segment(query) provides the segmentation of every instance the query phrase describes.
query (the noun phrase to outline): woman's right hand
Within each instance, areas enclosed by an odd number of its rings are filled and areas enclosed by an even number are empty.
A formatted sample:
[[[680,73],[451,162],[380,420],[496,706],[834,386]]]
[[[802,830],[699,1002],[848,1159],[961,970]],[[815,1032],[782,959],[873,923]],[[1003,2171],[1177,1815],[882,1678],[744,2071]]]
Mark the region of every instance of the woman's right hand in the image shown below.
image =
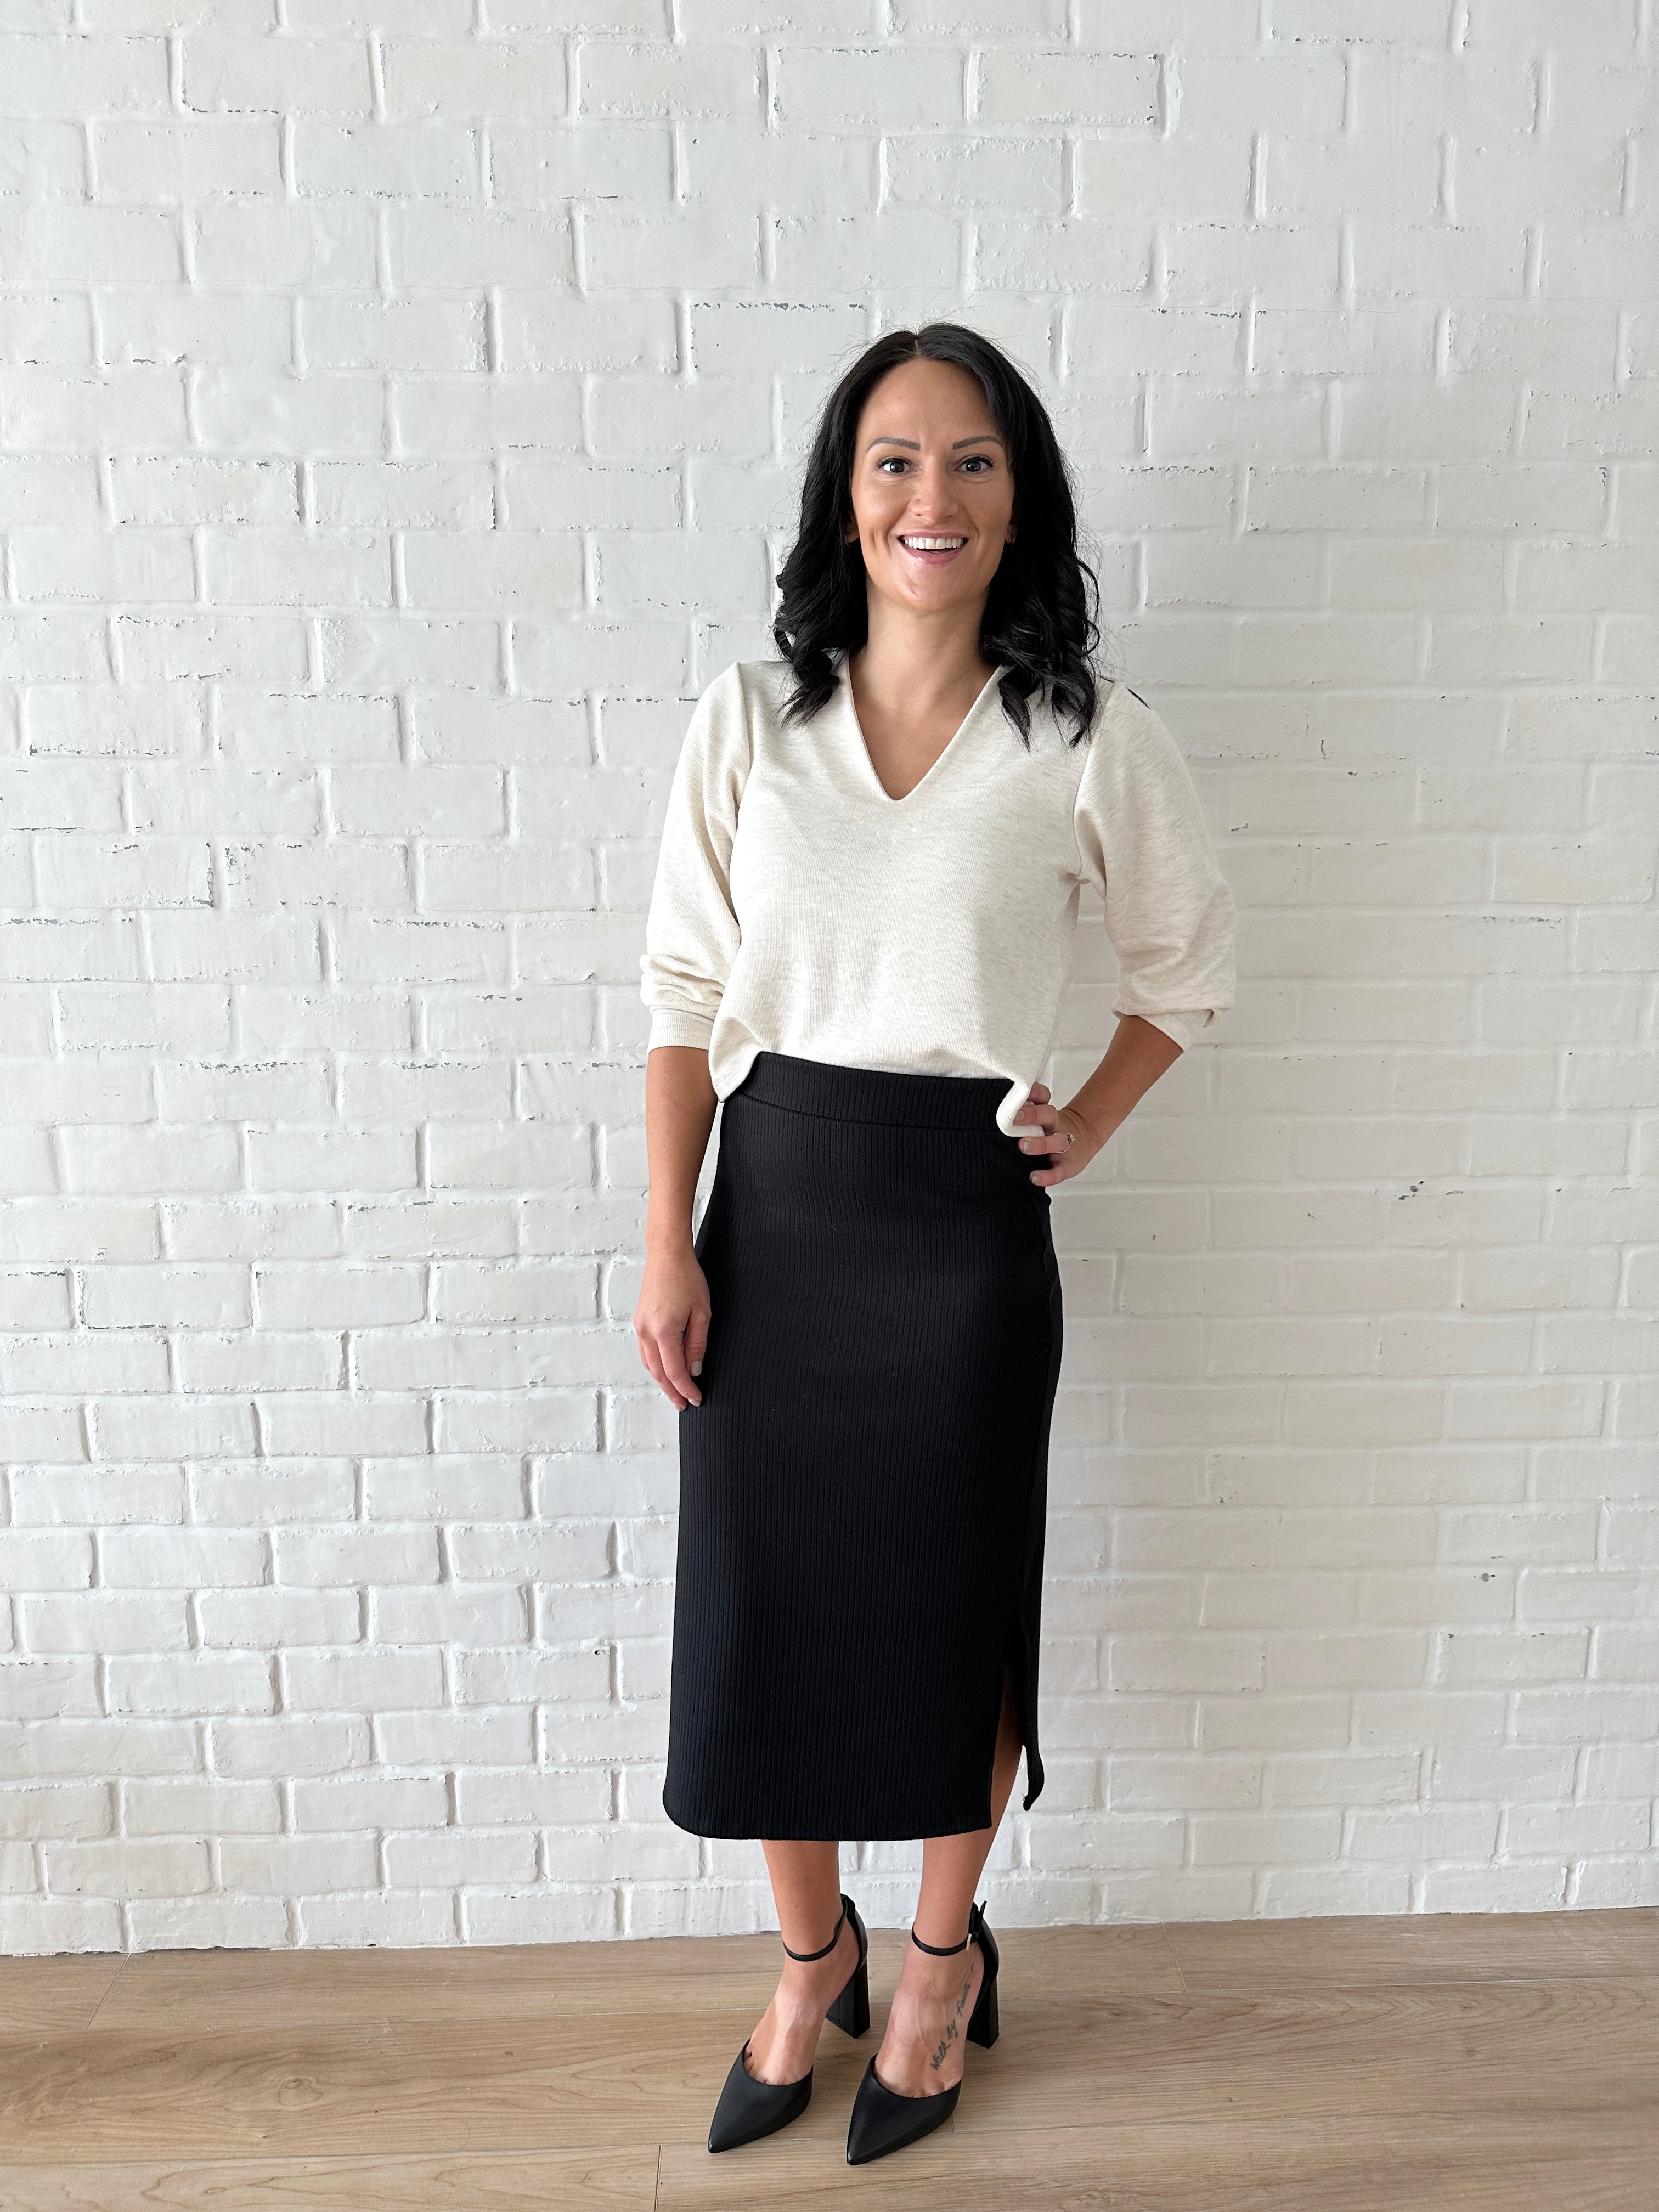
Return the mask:
[[[647,1247],[641,1292],[633,1321],[641,1360],[678,1411],[702,1402],[702,1392],[696,1380],[706,1348],[713,1304],[705,1277],[690,1239],[665,1247]]]

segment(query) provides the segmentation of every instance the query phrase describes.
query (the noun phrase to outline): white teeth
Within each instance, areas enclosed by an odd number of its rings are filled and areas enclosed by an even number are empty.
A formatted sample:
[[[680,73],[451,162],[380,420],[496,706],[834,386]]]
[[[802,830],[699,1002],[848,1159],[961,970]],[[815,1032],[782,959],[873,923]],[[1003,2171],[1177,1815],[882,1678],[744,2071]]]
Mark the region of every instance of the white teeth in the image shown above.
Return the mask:
[[[959,537],[939,537],[902,536],[900,542],[916,550],[953,550],[966,543],[965,538]]]

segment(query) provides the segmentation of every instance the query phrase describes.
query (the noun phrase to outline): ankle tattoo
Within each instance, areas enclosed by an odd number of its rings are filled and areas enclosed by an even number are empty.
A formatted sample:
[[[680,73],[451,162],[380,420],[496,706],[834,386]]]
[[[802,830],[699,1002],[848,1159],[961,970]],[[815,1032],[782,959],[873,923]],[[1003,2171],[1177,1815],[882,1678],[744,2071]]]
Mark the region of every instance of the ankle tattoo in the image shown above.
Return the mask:
[[[970,1969],[957,2002],[954,2011],[933,2052],[929,2063],[932,2070],[938,2070],[958,2033],[958,2023],[965,2007],[972,1979]]]

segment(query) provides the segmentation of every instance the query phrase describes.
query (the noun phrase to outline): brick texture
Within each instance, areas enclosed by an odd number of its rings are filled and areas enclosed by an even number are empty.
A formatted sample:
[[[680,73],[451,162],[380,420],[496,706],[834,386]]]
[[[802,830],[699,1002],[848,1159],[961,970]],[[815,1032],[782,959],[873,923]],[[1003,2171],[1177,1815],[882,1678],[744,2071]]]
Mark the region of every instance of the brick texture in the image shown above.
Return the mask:
[[[769,1926],[759,1849],[685,1837],[661,1814],[676,1481],[674,1419],[634,1348],[645,1176],[638,956],[662,805],[691,700],[731,658],[768,653],[768,609],[815,408],[858,347],[890,323],[957,314],[1006,343],[1042,389],[1075,463],[1116,664],[1158,702],[1188,757],[1241,911],[1239,1004],[1056,1205],[1069,1339],[1054,1436],[1042,1801],[1009,1819],[987,1876],[993,1917],[1012,1922],[1659,1904],[1659,191],[1650,0],[825,0],[815,11],[705,0],[593,9],[447,0],[417,9],[12,0],[0,24],[0,1948],[494,1942]],[[1091,910],[1052,1077],[1064,1097],[1107,1042],[1113,964]],[[901,1924],[915,1847],[872,1845],[858,1863],[867,1917]]]

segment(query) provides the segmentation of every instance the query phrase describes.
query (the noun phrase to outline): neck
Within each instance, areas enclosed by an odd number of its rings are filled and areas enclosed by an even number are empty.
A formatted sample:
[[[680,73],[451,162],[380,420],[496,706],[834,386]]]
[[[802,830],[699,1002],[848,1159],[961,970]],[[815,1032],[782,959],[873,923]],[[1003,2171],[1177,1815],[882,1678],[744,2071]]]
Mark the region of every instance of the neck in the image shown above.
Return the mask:
[[[919,616],[908,610],[890,610],[879,599],[871,606],[866,643],[848,657],[848,670],[860,696],[881,706],[890,702],[920,715],[976,696],[995,673],[997,664],[987,659],[978,646],[982,600],[966,609],[952,609],[938,616]]]

